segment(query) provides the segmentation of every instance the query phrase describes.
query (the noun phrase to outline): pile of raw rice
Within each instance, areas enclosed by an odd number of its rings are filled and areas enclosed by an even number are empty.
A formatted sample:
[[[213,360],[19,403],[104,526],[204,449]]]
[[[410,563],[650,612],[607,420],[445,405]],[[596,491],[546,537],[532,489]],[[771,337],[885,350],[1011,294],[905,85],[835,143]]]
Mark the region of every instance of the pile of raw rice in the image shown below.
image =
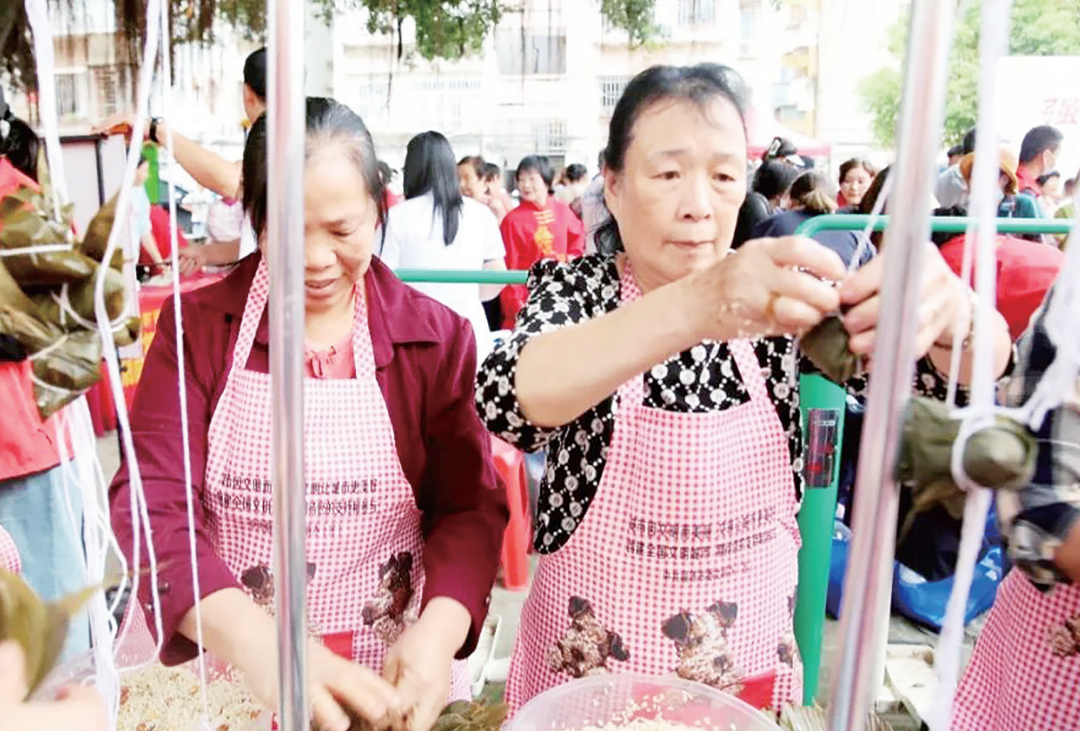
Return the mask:
[[[167,668],[157,663],[123,678],[117,731],[240,731],[264,731],[270,727],[266,715],[240,680],[225,673],[209,681],[207,688],[209,712],[208,722],[204,724],[202,699],[198,677],[187,667]]]

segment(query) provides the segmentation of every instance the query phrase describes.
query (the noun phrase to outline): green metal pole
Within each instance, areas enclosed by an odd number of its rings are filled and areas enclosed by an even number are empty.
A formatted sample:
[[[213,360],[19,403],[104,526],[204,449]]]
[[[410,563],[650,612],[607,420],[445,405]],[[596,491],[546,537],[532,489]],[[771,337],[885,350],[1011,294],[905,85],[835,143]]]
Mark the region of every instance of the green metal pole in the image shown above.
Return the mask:
[[[796,234],[810,236],[820,231],[831,231],[840,230],[861,231],[870,223],[871,217],[866,215],[833,214],[812,217],[798,227]],[[1067,220],[1000,218],[995,221],[997,230],[1002,233],[1068,234],[1072,229],[1073,223]],[[962,233],[977,223],[977,219],[966,217],[930,217],[931,227],[934,232],[947,232]],[[874,227],[875,232],[883,230],[888,226],[889,216],[880,216]]]
[[[803,375],[800,379],[800,398],[805,460],[805,490],[798,518],[802,542],[798,557],[799,585],[794,620],[794,628],[804,669],[803,704],[812,705],[818,688],[825,612],[832,542],[832,530],[837,501],[840,460],[846,404],[845,390],[819,375]]]

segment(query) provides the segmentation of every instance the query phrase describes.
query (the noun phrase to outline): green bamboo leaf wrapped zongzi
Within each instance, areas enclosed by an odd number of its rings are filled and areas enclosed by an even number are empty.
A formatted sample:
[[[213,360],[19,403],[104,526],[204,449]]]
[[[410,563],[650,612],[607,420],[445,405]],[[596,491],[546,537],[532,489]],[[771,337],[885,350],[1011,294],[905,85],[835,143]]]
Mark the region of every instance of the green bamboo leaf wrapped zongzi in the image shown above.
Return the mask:
[[[913,508],[900,534],[906,533],[916,515],[936,506],[941,506],[957,520],[963,516],[965,494],[953,479],[951,468],[953,446],[959,436],[962,421],[951,418],[948,404],[922,397],[915,397],[910,400],[906,411],[896,469],[896,480],[911,489],[913,494]],[[973,433],[965,445],[963,457],[964,471],[974,482],[989,489],[1006,490],[1020,489],[1028,484],[1034,475],[1037,450],[1036,441],[1026,426],[1002,415],[996,415],[993,425]]]
[[[0,332],[12,337],[25,347],[31,354],[48,346],[61,336],[59,329],[48,325],[42,320],[35,304],[22,290],[6,268],[4,261],[0,258]]]
[[[70,332],[83,327],[70,313],[64,311],[60,301],[61,295],[58,291],[36,293],[32,298],[43,320]],[[96,316],[94,298],[98,273],[97,272],[77,284],[68,286],[67,295],[70,308],[83,322],[95,323]],[[105,271],[105,287],[104,292],[106,308],[110,322],[123,315],[126,304],[125,280],[122,274],[114,269],[108,267]],[[99,270],[100,265],[94,264]]]
[[[26,674],[30,695],[53,669],[59,658],[67,637],[70,620],[96,592],[98,588],[88,588],[53,603],[44,603],[19,576],[0,570],[0,641],[13,640],[21,646],[26,658]]]
[[[117,196],[115,196],[100,208],[91,221],[88,227],[81,246],[82,252],[98,262],[102,262],[108,245],[108,241],[114,222]],[[113,256],[110,265],[115,269],[119,271],[123,269],[124,256],[122,247],[118,247]]]
[[[864,370],[863,360],[849,350],[849,337],[840,317],[834,315],[824,319],[816,326],[802,336],[799,342],[800,349],[826,378],[837,384],[843,384]]]
[[[35,399],[42,417],[48,418],[61,408],[74,400],[99,380],[102,351],[101,336],[95,331],[83,330],[63,336],[63,342],[42,357],[33,357],[33,373],[41,383],[35,383]]]

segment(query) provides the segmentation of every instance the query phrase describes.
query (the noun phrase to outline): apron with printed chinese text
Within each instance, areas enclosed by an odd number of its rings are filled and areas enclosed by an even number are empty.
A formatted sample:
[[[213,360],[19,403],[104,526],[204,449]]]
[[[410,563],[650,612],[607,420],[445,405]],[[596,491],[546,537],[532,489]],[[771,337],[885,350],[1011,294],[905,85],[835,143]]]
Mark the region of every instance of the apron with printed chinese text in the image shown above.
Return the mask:
[[[619,387],[615,428],[601,482],[583,520],[562,549],[542,557],[524,612],[508,679],[507,698],[513,711],[541,692],[573,678],[628,671],[657,676],[677,676],[729,692],[760,708],[778,708],[801,697],[802,672],[793,632],[799,539],[789,445],[751,341],[739,340],[728,344],[750,397],[746,404],[710,413],[677,413],[644,406],[644,375]],[[628,263],[622,274],[622,303],[642,297]]]
[[[304,429],[309,625],[330,649],[379,673],[386,651],[418,616],[424,581],[422,557],[421,513],[399,461],[393,428],[377,378],[364,296],[357,296],[353,341],[356,379],[304,379]],[[209,431],[205,502],[216,550],[255,601],[269,611],[273,609],[271,450],[271,376],[245,369],[268,296],[269,273],[265,259],[260,263],[245,307],[227,383],[213,415]],[[465,662],[453,662],[451,700],[470,697]]]

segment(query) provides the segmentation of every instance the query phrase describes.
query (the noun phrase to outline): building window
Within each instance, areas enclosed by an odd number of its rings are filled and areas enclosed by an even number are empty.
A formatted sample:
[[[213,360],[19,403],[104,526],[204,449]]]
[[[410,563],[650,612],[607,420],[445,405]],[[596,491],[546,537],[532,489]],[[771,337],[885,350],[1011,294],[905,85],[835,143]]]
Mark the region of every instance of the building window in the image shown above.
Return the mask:
[[[356,111],[369,127],[387,122],[389,117],[389,104],[390,82],[388,76],[384,74],[361,76],[356,78],[354,89],[356,94]]]
[[[93,69],[93,75],[97,105],[98,115],[104,117],[116,114],[119,109],[119,90],[117,74],[115,69],[111,67]]]
[[[562,75],[566,73],[566,33],[550,34],[521,33],[520,29],[503,29],[496,32],[496,49],[499,73],[508,76],[535,75]]]
[[[553,155],[561,155],[566,153],[566,124],[564,120],[546,120],[534,124],[534,146],[538,154]]]
[[[683,28],[708,27],[714,26],[716,21],[716,0],[678,0],[678,25]]]
[[[60,118],[66,118],[77,117],[79,112],[77,75],[72,73],[57,73],[55,77],[56,85],[56,97],[57,113]]]
[[[607,115],[613,114],[615,108],[625,89],[625,88],[631,78],[627,76],[604,76],[599,79],[600,86],[601,102],[602,112]]]
[[[475,127],[482,102],[480,93],[481,87],[480,80],[475,78],[435,78],[422,79],[413,84],[411,97],[416,100],[422,100],[422,107],[414,111],[429,120],[428,124],[434,128],[450,133],[465,131]]]
[[[761,6],[759,0],[743,0],[740,4],[740,54],[744,56],[751,55],[756,50],[761,11]]]

